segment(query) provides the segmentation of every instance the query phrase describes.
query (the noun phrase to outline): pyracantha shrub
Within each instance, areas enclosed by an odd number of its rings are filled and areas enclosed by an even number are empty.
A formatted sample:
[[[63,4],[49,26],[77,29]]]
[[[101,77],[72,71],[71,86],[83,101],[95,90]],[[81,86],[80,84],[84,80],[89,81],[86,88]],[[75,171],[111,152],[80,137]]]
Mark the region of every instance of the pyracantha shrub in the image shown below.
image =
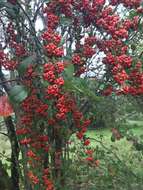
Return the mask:
[[[81,141],[85,147],[85,152],[86,156],[84,159],[89,162],[94,162],[93,156],[93,151],[88,147],[90,140],[86,138],[85,133],[91,122],[91,118],[85,118],[77,102],[74,93],[66,89],[65,84],[74,78],[76,79],[80,77],[88,76],[95,77],[100,79],[98,67],[102,67],[102,75],[106,72],[106,89],[103,88],[102,95],[108,96],[113,92],[117,94],[124,94],[139,95],[143,93],[143,82],[142,61],[139,57],[136,61],[130,54],[131,49],[127,42],[130,38],[130,33],[138,31],[139,26],[143,23],[141,17],[143,10],[141,6],[141,0],[110,0],[107,2],[104,0],[52,0],[43,4],[39,10],[45,19],[45,25],[41,35],[36,37],[35,44],[38,43],[38,47],[28,46],[27,44],[17,39],[19,34],[14,20],[10,21],[6,28],[8,39],[8,47],[11,51],[7,54],[4,50],[0,50],[0,66],[8,70],[17,72],[20,79],[19,83],[28,90],[27,95],[23,100],[21,97],[18,106],[20,110],[20,119],[18,119],[16,133],[18,137],[20,145],[26,149],[26,163],[28,171],[26,174],[28,176],[33,189],[43,189],[50,190],[57,189],[55,180],[60,179],[61,185],[64,185],[63,179],[63,166],[66,159],[66,151],[68,147],[70,137],[74,132]],[[124,11],[129,10],[134,11],[136,16],[126,18],[117,12],[119,6],[124,7]],[[32,59],[23,72],[20,71],[23,67],[23,61],[28,57]],[[9,1],[15,9],[21,5],[15,0]],[[28,36],[23,36],[24,40],[30,43]],[[99,165],[99,161],[97,161],[96,165]],[[98,60],[99,56],[103,59]],[[33,25],[31,26],[33,32]]]

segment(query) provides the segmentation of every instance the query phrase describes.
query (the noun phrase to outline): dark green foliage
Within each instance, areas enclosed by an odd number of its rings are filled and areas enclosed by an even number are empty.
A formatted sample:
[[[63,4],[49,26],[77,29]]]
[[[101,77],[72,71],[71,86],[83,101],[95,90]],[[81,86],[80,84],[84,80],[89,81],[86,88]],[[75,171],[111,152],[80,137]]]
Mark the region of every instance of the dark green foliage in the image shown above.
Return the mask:
[[[28,91],[24,86],[20,85],[15,85],[10,91],[10,100],[15,103],[19,103],[23,101],[28,95]]]

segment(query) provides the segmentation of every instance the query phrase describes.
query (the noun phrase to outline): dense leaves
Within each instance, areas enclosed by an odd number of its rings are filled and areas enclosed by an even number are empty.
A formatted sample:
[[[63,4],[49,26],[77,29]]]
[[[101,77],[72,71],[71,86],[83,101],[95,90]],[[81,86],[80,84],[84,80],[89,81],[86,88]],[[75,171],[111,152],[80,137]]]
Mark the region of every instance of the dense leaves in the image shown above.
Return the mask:
[[[15,85],[11,90],[9,93],[10,95],[10,99],[15,103],[19,103],[23,101],[28,95],[28,92],[24,86],[19,85]]]

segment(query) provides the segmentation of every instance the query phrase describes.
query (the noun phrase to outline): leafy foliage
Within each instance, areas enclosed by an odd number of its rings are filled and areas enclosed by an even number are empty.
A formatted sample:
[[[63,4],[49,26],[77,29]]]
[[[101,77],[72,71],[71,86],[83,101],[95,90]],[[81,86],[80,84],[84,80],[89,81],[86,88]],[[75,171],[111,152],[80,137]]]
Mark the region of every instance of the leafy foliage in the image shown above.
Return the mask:
[[[24,86],[20,85],[15,85],[11,90],[9,93],[10,95],[10,100],[16,104],[18,104],[24,100],[28,95],[28,91],[27,90]]]

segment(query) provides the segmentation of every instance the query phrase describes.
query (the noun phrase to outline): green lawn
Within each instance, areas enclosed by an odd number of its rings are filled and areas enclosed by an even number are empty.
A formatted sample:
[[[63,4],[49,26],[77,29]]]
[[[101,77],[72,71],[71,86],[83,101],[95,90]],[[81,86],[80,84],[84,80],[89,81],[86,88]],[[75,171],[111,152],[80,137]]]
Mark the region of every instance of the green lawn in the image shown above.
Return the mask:
[[[122,138],[121,140],[113,142],[111,141],[111,137],[112,133],[110,129],[99,129],[95,130],[90,130],[87,132],[87,136],[91,138],[94,138],[98,140],[102,137],[102,141],[104,145],[108,148],[113,148],[115,153],[119,156],[120,159],[125,161],[125,163],[135,171],[135,173],[141,174],[143,177],[143,149],[142,151],[138,151],[134,148],[133,143],[132,141],[127,141],[126,138]],[[128,123],[127,124],[130,129],[127,131],[132,132],[138,138],[141,136],[143,136],[143,121],[128,121]],[[91,140],[91,146],[93,147],[100,146],[100,143],[97,142],[93,140],[92,142]],[[126,127],[126,124],[125,126],[122,127]]]
[[[127,153],[130,149],[132,147],[132,143],[126,140],[126,138],[122,138],[121,140],[113,142],[111,140],[111,136],[112,134],[111,129],[97,129],[93,130],[89,130],[86,134],[87,136],[91,138],[100,139],[102,138],[103,143],[106,144],[107,147],[112,145],[118,147],[116,148],[120,149],[120,152]],[[126,125],[122,127],[125,129],[127,124],[129,129],[128,131],[133,133],[135,136],[139,137],[143,135],[143,121],[130,121],[132,120],[128,121]],[[94,141],[93,142],[92,140],[91,145],[96,146],[94,145],[99,144],[98,142]]]
[[[96,129],[94,130],[87,130],[89,131],[85,134],[88,136],[92,138],[100,138],[98,137],[103,136],[103,139],[106,141],[111,143],[111,129]],[[134,134],[138,136],[143,135],[143,121],[132,121],[130,120],[126,122],[128,123],[121,127],[126,128],[126,126],[127,125],[129,129],[130,133],[132,131]],[[121,143],[122,145],[122,140],[124,143],[124,139],[123,138],[120,142],[119,140],[119,144]]]

